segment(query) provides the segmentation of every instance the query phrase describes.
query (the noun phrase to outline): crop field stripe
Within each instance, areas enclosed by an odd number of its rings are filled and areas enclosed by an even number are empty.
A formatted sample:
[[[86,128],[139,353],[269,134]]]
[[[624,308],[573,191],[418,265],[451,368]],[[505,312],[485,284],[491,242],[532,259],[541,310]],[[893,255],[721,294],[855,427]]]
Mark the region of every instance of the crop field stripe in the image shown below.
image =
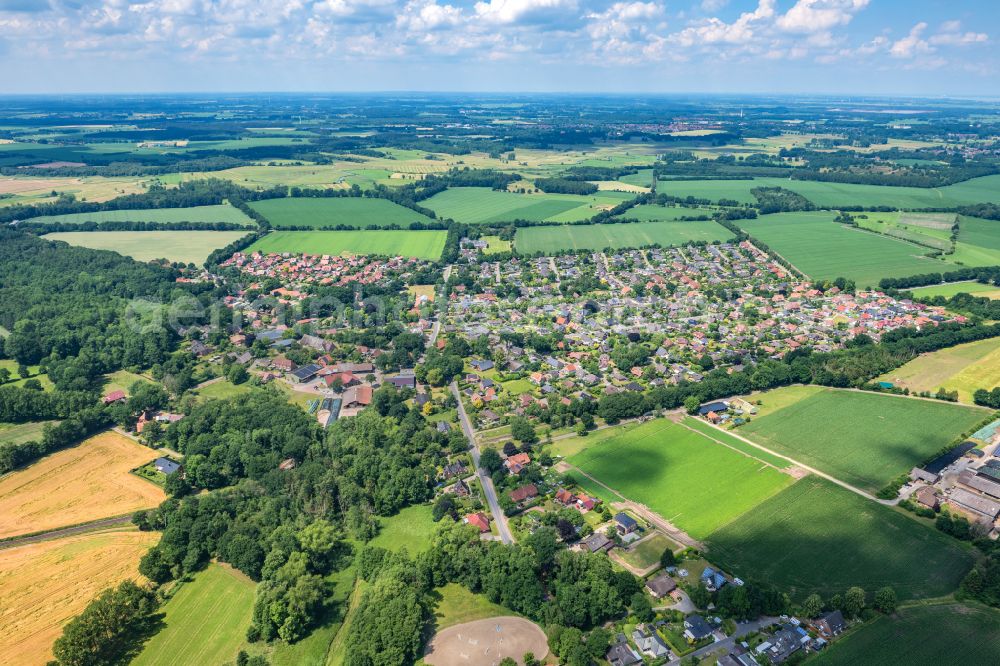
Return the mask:
[[[616,248],[641,247],[651,245],[678,246],[697,241],[712,242],[723,242],[731,239],[732,235],[728,230],[712,221],[661,221],[636,223],[521,227],[516,231],[514,248],[523,253],[546,252],[555,252],[568,249],[600,250],[609,247]]]
[[[373,254],[393,256],[399,255],[431,260],[439,259],[444,249],[447,233],[446,231],[373,230],[375,231],[279,231],[268,234],[249,247],[248,252],[260,251],[266,253],[296,253],[340,255],[345,253],[354,254]]]
[[[45,240],[54,240],[66,242],[71,245],[86,247],[94,249],[115,251],[124,256],[129,256],[139,261],[149,261],[162,258],[177,262],[202,264],[215,249],[224,247],[237,240],[246,236],[249,231],[219,231],[200,230],[196,231],[128,231],[60,232],[44,235]]]
[[[320,198],[300,197],[273,199],[253,202],[249,205],[268,220],[273,227],[302,226],[324,227],[342,224],[358,227],[398,225],[403,228],[414,222],[434,223],[432,218],[385,199],[369,197],[336,197]]]

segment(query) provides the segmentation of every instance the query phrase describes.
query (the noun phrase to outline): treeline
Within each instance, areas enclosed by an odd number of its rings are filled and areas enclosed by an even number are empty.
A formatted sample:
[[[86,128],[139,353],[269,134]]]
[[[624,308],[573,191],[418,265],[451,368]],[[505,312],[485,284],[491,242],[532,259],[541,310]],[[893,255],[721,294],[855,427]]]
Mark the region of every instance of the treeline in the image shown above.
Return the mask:
[[[28,164],[19,167],[15,166],[0,167],[0,175],[12,176],[57,177],[81,177],[90,176],[119,177],[152,176],[179,173],[205,172],[218,171],[245,166],[252,166],[254,162],[230,156],[216,156],[191,159],[189,153],[166,164],[152,164],[135,161],[114,161],[103,164],[89,164],[85,166],[68,166],[53,168],[38,168]],[[86,159],[92,161],[94,153],[86,153]],[[81,153],[76,157],[84,157]]]
[[[779,187],[759,187],[751,189],[751,194],[757,199],[759,214],[768,214],[780,212],[807,211],[814,210],[815,206],[807,199],[799,193]]]
[[[534,183],[537,188],[547,193],[556,193],[582,195],[589,195],[598,191],[598,186],[589,182],[556,177],[552,178],[543,178],[535,179]]]
[[[188,231],[195,230],[218,231],[229,231],[244,230],[252,227],[253,225],[224,222],[192,222],[188,221],[168,222],[133,221],[106,221],[102,222],[90,221],[78,224],[59,222],[33,222],[29,220],[18,224],[18,229],[28,231],[40,235],[51,233],[77,231],[91,232],[112,231]]]
[[[639,169],[646,167],[634,166],[610,167],[588,166],[574,166],[569,168],[563,173],[562,178],[567,180],[578,181],[611,181],[616,180],[623,176],[630,175],[638,173]]]
[[[106,410],[94,404],[94,396],[88,396],[87,406],[74,411],[61,422],[44,426],[41,440],[18,443],[0,443],[0,474],[4,474],[29,464],[51,453],[77,444],[88,437],[108,427],[112,422]]]
[[[967,267],[945,272],[934,272],[898,278],[884,278],[879,281],[879,288],[886,290],[890,289],[901,290],[952,282],[971,281],[993,284],[1000,280],[1000,266],[990,266],[986,267]]]

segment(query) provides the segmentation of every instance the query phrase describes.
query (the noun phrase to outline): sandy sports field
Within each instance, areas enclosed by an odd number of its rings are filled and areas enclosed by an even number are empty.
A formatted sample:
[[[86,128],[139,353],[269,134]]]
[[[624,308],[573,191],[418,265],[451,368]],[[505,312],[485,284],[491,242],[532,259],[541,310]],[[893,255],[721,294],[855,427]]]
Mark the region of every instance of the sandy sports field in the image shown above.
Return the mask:
[[[155,507],[166,498],[163,490],[154,484],[128,472],[156,458],[158,453],[114,432],[105,432],[90,438],[77,446],[54,453],[23,469],[12,473],[0,479],[0,538],[43,531],[129,513],[141,509]]]
[[[484,619],[452,626],[436,634],[430,643],[424,658],[425,663],[435,666],[476,666],[497,665],[503,658],[510,657],[523,664],[522,657],[527,652],[531,652],[539,659],[543,659],[548,652],[547,640],[543,631],[534,623],[522,618],[507,616]]]
[[[128,529],[75,536],[0,550],[0,662],[10,664],[44,664],[52,657],[51,644],[61,633],[63,625],[82,610],[98,593],[127,579],[143,580],[137,571],[138,561],[159,538],[159,533]]]

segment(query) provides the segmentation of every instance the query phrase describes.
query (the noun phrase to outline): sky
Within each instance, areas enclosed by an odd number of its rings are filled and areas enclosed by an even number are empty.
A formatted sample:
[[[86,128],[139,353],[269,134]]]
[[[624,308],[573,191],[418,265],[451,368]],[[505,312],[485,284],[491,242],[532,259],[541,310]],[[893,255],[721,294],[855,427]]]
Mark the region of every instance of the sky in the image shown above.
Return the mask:
[[[776,93],[1000,97],[1000,0],[164,0],[0,0],[0,93],[342,91],[587,92],[632,93]]]

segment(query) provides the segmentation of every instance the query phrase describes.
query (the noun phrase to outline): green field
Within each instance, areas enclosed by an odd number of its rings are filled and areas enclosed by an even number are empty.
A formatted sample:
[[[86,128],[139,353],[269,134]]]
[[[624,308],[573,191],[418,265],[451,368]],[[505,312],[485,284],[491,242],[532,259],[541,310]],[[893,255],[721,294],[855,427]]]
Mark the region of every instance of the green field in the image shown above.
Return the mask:
[[[1000,204],[1000,175],[986,176],[939,188],[899,187],[796,180],[781,178],[759,178],[752,180],[711,180],[679,181],[661,180],[657,187],[657,193],[684,197],[688,196],[715,201],[722,199],[731,199],[743,203],[752,203],[756,201],[750,190],[759,187],[780,187],[799,193],[817,206],[824,207],[853,206],[886,206],[915,209],[926,208],[951,208],[967,204],[995,202]]]
[[[313,198],[302,197],[273,199],[251,202],[250,206],[265,217],[273,227],[306,226],[318,228],[345,225],[361,228],[372,226],[383,227],[395,224],[407,229],[412,222],[419,222],[425,224],[435,222],[431,218],[385,199],[353,197]]]
[[[248,251],[259,251],[265,253],[299,253],[336,255],[343,254],[406,256],[435,261],[440,258],[444,248],[447,231],[376,230],[372,231],[281,231],[268,234],[252,245]]]
[[[481,187],[463,187],[449,189],[421,202],[422,206],[434,210],[439,219],[450,218],[458,222],[473,224],[510,221],[521,219],[533,221],[574,222],[588,219],[599,213],[635,196],[631,193],[603,191],[587,196],[563,194],[521,194],[498,191]]]
[[[237,385],[233,384],[227,379],[223,379],[197,389],[193,392],[202,400],[209,400],[213,399],[226,400],[249,392],[254,389],[249,383],[245,383]]]
[[[257,226],[254,222],[240,210],[229,205],[209,205],[185,208],[166,208],[142,210],[116,210],[37,217],[26,221],[33,223],[50,223],[81,224],[87,222],[146,222],[175,223],[186,222],[239,224],[249,226]]]
[[[193,581],[184,584],[163,607],[165,627],[146,644],[141,654],[132,662],[135,666],[220,664],[234,660],[245,639],[245,633],[250,622],[256,586],[250,579],[224,565],[210,564],[205,570],[197,574]]]
[[[432,507],[428,505],[416,505],[403,509],[395,516],[379,519],[380,528],[377,536],[368,543],[370,545],[396,551],[406,548],[411,557],[430,549],[434,535],[439,525],[432,520]]]
[[[666,549],[676,550],[679,545],[659,532],[652,536],[643,540],[628,550],[622,550],[618,553],[626,563],[640,570],[644,570],[659,563],[661,556]]]
[[[960,293],[967,293],[982,297],[987,297],[992,299],[1000,298],[1000,288],[992,285],[975,282],[964,281],[917,288],[911,290],[914,296],[918,298],[928,298],[938,296],[950,297]]]
[[[696,538],[702,538],[790,484],[790,477],[757,459],[723,446],[666,419],[660,419],[647,423],[586,448],[568,458],[569,462],[629,499],[642,503]]]
[[[946,403],[866,392],[828,389],[800,400],[742,426],[738,432],[753,441],[869,492],[877,492],[897,476],[932,456],[987,415],[987,410]]]
[[[796,601],[816,592],[827,598],[856,584],[871,592],[883,586],[892,586],[901,599],[938,597],[953,592],[974,561],[972,553],[957,541],[930,527],[923,525],[901,511],[873,502],[823,479],[809,476],[751,510],[746,514],[710,535],[707,540],[710,559],[742,578],[763,582],[789,592]]]
[[[156,259],[166,259],[173,262],[190,263],[201,265],[214,250],[224,247],[247,234],[242,231],[97,231],[93,232],[63,232],[48,234],[43,237],[48,240],[64,241],[69,244],[88,248],[114,251],[125,256],[129,256],[139,261],[150,261]]]
[[[431,598],[436,600],[434,611],[434,627],[438,631],[450,626],[492,617],[505,616],[514,616],[518,614],[504,607],[489,601],[484,595],[472,593],[464,586],[454,583],[449,583],[431,592]]]
[[[1000,264],[1000,221],[963,216],[959,217],[959,232],[954,254],[950,260],[972,266],[992,266]]]
[[[684,245],[695,241],[720,242],[731,239],[733,234],[713,221],[663,221],[626,224],[600,224],[522,227],[516,231],[515,246],[519,253],[550,253],[568,249],[587,250],[599,250],[607,247],[616,248],[642,247],[651,245],[670,246]]]
[[[936,391],[940,388],[959,391],[959,401],[972,404],[972,395],[979,388],[992,389],[1000,384],[1000,339],[993,338],[947,348],[924,354],[879,378],[879,381],[886,381],[913,391]]]
[[[619,217],[623,218],[634,219],[642,221],[666,221],[677,220],[681,218],[699,217],[704,216],[710,217],[719,211],[707,208],[689,208],[678,206],[670,206],[650,205],[642,204],[628,210]]]
[[[16,424],[6,423],[0,423],[0,443],[11,443],[18,444],[30,441],[41,441],[44,428],[45,425],[58,423],[58,421],[41,421],[37,422],[32,422]]]
[[[498,236],[484,236],[480,239],[488,243],[488,247],[482,253],[486,255],[501,253],[512,252],[513,242],[508,240],[503,240]]]
[[[809,663],[819,666],[851,666],[868,663],[884,666],[908,666],[916,664],[985,664],[996,663],[1000,649],[1000,611],[973,603],[945,603],[909,606],[901,609],[893,616],[881,616],[843,637]]]
[[[952,269],[953,265],[921,256],[932,250],[886,236],[858,230],[832,221],[835,215],[830,212],[805,212],[766,215],[753,220],[741,220],[736,223],[755,238],[759,239],[809,277],[817,279],[831,279],[843,277],[855,280],[859,286],[873,286],[883,277],[899,277]]]

